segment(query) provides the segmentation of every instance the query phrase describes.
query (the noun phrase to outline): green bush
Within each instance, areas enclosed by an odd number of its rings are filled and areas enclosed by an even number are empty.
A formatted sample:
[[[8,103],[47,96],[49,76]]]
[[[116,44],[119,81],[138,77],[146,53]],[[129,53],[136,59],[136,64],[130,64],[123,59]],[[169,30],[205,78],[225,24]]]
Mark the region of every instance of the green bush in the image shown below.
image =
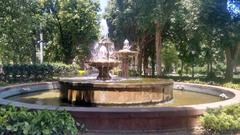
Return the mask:
[[[194,70],[195,74],[206,74],[207,71],[207,67],[203,66],[203,67],[196,66],[195,68],[194,66]]]
[[[72,66],[73,65],[57,64],[24,64],[22,65],[3,65],[3,72],[0,76],[0,78],[2,81],[9,82],[19,82],[34,81],[49,80],[53,79],[54,76],[69,76],[73,75],[78,74],[78,67]]]
[[[215,110],[208,110],[208,112],[204,114],[201,118],[202,125],[204,129],[208,132],[212,134],[216,134],[233,133],[240,131],[240,107],[239,105],[236,105],[232,106]]]
[[[138,71],[134,70],[129,70],[129,76],[132,77],[138,77],[139,75]]]
[[[10,106],[8,107],[0,107],[0,134],[3,135],[17,134],[20,135],[30,135],[28,134],[35,135],[74,135],[78,134],[78,129],[74,120],[69,113],[68,113],[64,111],[49,111],[45,110],[37,111],[29,111],[23,108],[19,109]],[[81,131],[83,131],[85,127],[81,126]]]
[[[224,84],[223,83],[223,87],[226,87],[236,89],[240,89],[240,84],[238,83],[229,82]]]

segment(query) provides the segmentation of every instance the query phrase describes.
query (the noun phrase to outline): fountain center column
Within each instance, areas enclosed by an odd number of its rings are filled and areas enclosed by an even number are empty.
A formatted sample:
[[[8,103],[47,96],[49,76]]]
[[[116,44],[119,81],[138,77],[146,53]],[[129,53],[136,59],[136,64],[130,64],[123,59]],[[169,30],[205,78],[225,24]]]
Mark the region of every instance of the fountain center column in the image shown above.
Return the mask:
[[[122,58],[122,72],[121,76],[125,78],[128,78],[129,76],[129,72],[128,74],[129,70],[128,72],[129,68],[129,59],[127,55],[123,55]]]
[[[133,56],[136,56],[137,52],[135,51],[131,51],[130,49],[131,47],[128,40],[126,39],[124,42],[123,49],[118,51],[117,53],[119,56],[122,62],[122,67],[121,67],[122,69],[121,76],[125,78],[128,78],[129,76],[129,67],[130,61]]]
[[[113,42],[112,42],[107,38],[102,38],[99,43],[100,44],[95,44],[98,46],[94,47],[94,50],[92,54],[92,60],[88,62],[89,65],[98,69],[99,73],[97,77],[98,80],[103,80],[103,81],[112,79],[109,73],[110,69],[111,70],[115,67],[117,67],[120,63],[120,61],[117,61],[113,55],[114,50],[114,46]]]

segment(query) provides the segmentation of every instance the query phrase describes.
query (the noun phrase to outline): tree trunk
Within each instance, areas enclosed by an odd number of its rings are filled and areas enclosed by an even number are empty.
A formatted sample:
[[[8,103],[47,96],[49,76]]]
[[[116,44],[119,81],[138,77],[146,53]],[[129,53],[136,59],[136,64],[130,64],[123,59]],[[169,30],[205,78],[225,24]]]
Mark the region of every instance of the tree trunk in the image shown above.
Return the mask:
[[[213,73],[213,61],[211,59],[210,64],[210,73]]]
[[[225,51],[226,59],[227,66],[225,75],[225,79],[227,80],[231,80],[233,77],[233,68],[234,62],[232,58],[231,51],[229,47],[227,47]]]
[[[225,79],[227,80],[231,80],[233,77],[233,70],[235,63],[236,60],[240,50],[240,43],[238,43],[238,44],[231,48],[232,47],[227,47],[225,50],[226,60],[227,66],[225,75]]]
[[[209,75],[210,71],[210,63],[208,61],[207,66],[207,72]]]
[[[138,59],[138,65],[137,70],[140,76],[142,73],[142,52],[139,52]]]
[[[180,76],[182,77],[183,76],[183,72],[184,66],[183,60],[181,60],[181,67]]]
[[[143,70],[142,67],[143,62],[143,58],[145,54],[144,53],[145,43],[144,45],[146,36],[145,34],[141,39],[141,41],[139,38],[138,43],[138,48],[139,46],[138,50],[139,48],[138,52],[139,50],[138,59],[138,71],[139,75],[142,75]]]
[[[144,59],[143,63],[144,71],[144,76],[148,76],[149,75],[148,62],[148,58],[146,54],[148,53],[144,52],[144,54],[145,54],[143,59]]]
[[[192,77],[193,79],[195,74],[194,69],[194,64],[192,64]]]
[[[161,28],[159,20],[158,22],[157,20],[155,25],[156,25],[155,41],[156,57],[156,68],[157,76],[161,76],[162,75],[161,66],[161,56],[160,54],[162,46],[162,41]]]
[[[32,42],[33,44],[31,47],[32,51],[31,49],[31,60],[33,64],[36,64],[37,62],[36,50],[36,46],[34,41]]]
[[[72,64],[73,62],[73,60],[75,56],[74,48],[75,48],[74,46],[75,42],[73,37],[71,33],[72,32],[65,32],[64,35],[64,42],[62,46],[63,52],[62,50],[63,54],[63,62],[66,64]]]
[[[154,57],[154,53],[152,53],[151,58],[151,65],[152,73],[152,77],[156,76],[155,75],[155,64]]]
[[[142,60],[143,54],[143,50],[141,46],[140,42],[138,42],[138,48],[139,46],[138,50],[139,48],[138,52],[139,51],[137,65],[138,65],[137,70],[140,76],[142,73]]]

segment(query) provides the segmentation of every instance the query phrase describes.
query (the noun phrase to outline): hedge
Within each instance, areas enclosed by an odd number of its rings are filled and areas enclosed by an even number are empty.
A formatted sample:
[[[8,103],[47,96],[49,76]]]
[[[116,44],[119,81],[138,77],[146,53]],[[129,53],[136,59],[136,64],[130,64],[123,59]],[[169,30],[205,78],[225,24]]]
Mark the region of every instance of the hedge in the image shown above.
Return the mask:
[[[62,76],[67,76],[76,75],[79,73],[78,68],[78,67],[70,65],[60,64],[27,64],[19,65],[15,64],[17,65],[3,65],[2,70],[4,72],[0,73],[0,81],[9,82],[20,82],[35,81],[48,80],[52,80],[54,76],[55,77]]]

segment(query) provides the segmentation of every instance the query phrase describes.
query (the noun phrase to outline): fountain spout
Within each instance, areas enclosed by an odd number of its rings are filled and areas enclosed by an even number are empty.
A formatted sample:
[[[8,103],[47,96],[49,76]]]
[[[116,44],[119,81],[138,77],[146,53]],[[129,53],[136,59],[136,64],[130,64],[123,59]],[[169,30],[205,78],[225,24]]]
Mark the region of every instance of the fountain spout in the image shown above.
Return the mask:
[[[97,79],[100,80],[110,80],[111,78],[109,71],[116,67],[120,64],[120,61],[117,61],[114,56],[114,45],[109,39],[105,37],[106,38],[102,38],[99,43],[95,45],[94,50],[92,52],[92,59],[89,63],[89,65],[98,69],[99,73]]]
[[[125,39],[123,47],[123,50],[129,50],[130,52],[131,46],[129,44],[129,43],[128,39]]]

